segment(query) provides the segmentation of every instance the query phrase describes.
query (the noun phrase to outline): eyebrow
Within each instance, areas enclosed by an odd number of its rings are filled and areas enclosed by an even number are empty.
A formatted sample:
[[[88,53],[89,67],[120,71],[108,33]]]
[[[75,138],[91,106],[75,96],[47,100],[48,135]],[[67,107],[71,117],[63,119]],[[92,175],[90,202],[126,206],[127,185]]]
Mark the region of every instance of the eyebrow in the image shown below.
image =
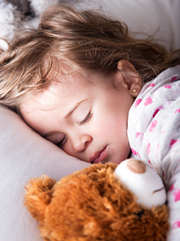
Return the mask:
[[[76,109],[83,103],[87,101],[87,99],[83,100],[77,103],[76,104],[73,109],[72,108],[64,118],[67,119],[71,116]]]
[[[73,108],[73,110],[72,108],[64,118],[66,119],[70,118],[70,117],[77,108],[83,103],[87,101],[87,99],[83,100],[77,103],[76,104]],[[47,138],[49,136],[58,133],[55,131],[51,131],[47,133],[46,132],[43,136],[42,134],[42,137]]]

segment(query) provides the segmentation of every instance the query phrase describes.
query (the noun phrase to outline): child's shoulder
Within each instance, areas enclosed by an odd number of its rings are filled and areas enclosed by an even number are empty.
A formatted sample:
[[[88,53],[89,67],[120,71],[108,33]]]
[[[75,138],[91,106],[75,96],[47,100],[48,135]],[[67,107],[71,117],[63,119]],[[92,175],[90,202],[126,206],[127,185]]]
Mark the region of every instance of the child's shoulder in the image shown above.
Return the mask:
[[[144,85],[141,91],[140,96],[143,97],[147,95],[148,93],[151,94],[157,91],[163,90],[161,89],[164,88],[169,89],[174,85],[180,85],[180,64],[173,67],[168,68],[162,72],[155,78]]]

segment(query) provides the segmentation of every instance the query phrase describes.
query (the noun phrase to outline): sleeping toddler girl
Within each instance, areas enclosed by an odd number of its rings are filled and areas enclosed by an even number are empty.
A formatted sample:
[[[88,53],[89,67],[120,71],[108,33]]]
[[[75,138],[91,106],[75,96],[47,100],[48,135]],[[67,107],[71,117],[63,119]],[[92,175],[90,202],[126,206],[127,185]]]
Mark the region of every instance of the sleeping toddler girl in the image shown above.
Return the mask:
[[[131,37],[125,24],[112,20],[92,11],[85,11],[79,12],[69,7],[55,6],[46,10],[42,16],[39,27],[19,34],[10,45],[8,50],[0,55],[0,102],[20,114],[26,123],[42,136],[58,146],[68,154],[82,160],[93,164],[100,163],[113,162],[118,164],[130,156],[139,159],[154,166],[165,183],[167,191],[167,201],[170,212],[170,229],[167,240],[178,240],[180,236],[180,51],[169,52],[162,46],[149,39],[142,40]]]

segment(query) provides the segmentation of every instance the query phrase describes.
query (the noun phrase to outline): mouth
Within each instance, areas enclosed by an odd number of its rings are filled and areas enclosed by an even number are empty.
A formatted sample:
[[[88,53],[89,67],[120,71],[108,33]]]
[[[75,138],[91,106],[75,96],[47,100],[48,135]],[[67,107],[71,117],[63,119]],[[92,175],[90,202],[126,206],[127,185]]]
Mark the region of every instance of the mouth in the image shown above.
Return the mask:
[[[154,193],[158,192],[164,189],[164,187],[163,187],[159,189],[158,189],[153,192]]]
[[[103,163],[104,164],[105,163],[104,160],[107,155],[106,148],[108,146],[104,146],[106,147],[104,148],[100,151],[97,152],[91,157],[89,162],[93,164],[96,163]]]

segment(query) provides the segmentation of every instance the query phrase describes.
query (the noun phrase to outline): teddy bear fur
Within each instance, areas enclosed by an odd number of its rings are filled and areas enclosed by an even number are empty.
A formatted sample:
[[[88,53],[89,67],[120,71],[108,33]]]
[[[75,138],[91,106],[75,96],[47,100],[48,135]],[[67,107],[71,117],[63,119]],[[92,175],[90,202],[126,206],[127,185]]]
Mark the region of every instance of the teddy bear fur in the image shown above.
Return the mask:
[[[168,213],[166,205],[148,210],[137,204],[135,196],[130,191],[125,188],[115,176],[114,171],[117,165],[110,162],[106,164],[96,164],[67,176],[63,178],[58,182],[46,176],[38,178],[31,179],[26,186],[25,204],[30,213],[40,222],[39,226],[42,237],[47,241],[131,241],[140,241],[144,240],[149,241],[161,241],[166,240],[166,236],[168,229]]]

